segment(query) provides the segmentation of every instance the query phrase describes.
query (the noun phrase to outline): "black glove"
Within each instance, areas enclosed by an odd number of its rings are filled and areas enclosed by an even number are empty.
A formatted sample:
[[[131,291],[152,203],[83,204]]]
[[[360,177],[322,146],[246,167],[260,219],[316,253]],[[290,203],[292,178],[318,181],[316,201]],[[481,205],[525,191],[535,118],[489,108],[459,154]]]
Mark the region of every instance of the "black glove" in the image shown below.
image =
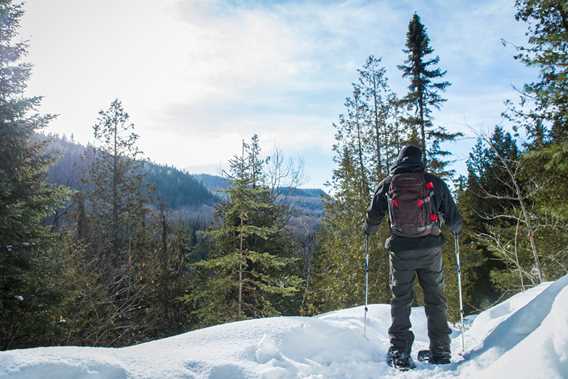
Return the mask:
[[[372,234],[377,232],[379,228],[379,225],[373,224],[368,224],[366,221],[363,225],[363,233],[368,236]]]
[[[457,226],[459,227],[452,227],[451,230],[453,236],[455,237],[459,237],[459,236],[461,232],[461,225]]]

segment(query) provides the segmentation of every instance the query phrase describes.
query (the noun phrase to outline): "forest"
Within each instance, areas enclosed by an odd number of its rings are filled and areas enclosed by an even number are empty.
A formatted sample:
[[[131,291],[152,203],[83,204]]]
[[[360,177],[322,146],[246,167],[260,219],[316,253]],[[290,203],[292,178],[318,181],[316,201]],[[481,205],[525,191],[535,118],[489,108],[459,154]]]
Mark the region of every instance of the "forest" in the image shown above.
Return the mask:
[[[423,148],[428,170],[450,183],[465,224],[460,239],[466,313],[477,313],[517,293],[568,274],[568,6],[564,1],[516,0],[510,12],[526,27],[527,45],[514,46],[516,63],[537,69],[538,78],[517,89],[517,96],[503,104],[502,121],[488,134],[475,130],[477,142],[468,156],[466,173],[452,170],[453,155],[447,147],[464,136],[440,126],[432,115],[444,109],[446,89],[452,84],[418,13],[409,19],[404,52],[406,59],[399,64],[397,73],[408,83],[405,93],[396,93],[390,85],[381,57],[371,54],[353,74],[352,89],[329,132],[334,135],[334,172],[325,191],[298,189],[300,170],[287,164],[280,154],[267,154],[262,147],[262,135],[244,136],[238,153],[226,165],[223,182],[211,177],[223,188],[213,194],[204,183],[180,169],[151,163],[140,149],[134,121],[118,98],[93,117],[92,135],[96,144],[81,148],[65,139],[55,138],[43,132],[55,116],[38,112],[43,94],[31,97],[25,94],[34,63],[25,60],[29,45],[17,39],[26,5],[14,0],[0,0],[0,267],[0,350],[53,345],[126,346],[226,322],[282,315],[312,315],[362,304],[364,287],[362,223],[375,188],[391,172],[401,147],[410,142]],[[388,255],[383,245],[390,229],[386,220],[370,242],[370,303],[390,302]],[[451,319],[459,317],[452,242],[449,236],[444,251],[446,289]],[[210,217],[189,217],[178,209],[196,206],[208,206]],[[58,146],[68,152],[63,159],[57,154]]]

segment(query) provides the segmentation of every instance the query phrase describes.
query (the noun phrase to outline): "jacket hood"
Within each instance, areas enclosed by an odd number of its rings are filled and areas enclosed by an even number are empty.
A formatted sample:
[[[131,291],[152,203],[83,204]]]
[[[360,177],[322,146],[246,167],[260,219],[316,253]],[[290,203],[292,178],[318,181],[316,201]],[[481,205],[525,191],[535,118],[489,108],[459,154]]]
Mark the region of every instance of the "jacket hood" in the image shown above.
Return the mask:
[[[391,175],[408,172],[418,172],[426,170],[422,161],[422,150],[418,146],[414,145],[405,145],[401,150],[398,157],[396,164],[391,171]]]

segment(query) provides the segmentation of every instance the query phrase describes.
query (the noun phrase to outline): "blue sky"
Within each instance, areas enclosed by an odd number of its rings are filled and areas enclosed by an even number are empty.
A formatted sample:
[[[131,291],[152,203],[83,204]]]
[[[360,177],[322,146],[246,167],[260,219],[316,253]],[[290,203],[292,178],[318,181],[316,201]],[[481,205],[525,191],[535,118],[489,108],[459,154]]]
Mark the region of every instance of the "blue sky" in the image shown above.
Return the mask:
[[[115,96],[122,100],[141,136],[140,145],[149,159],[197,172],[219,174],[230,156],[239,151],[240,140],[258,132],[266,153],[276,148],[304,165],[304,187],[320,186],[331,177],[333,166],[331,151],[334,131],[331,125],[342,111],[344,98],[349,95],[356,71],[370,54],[382,57],[393,89],[401,95],[407,88],[396,66],[404,60],[403,50],[408,20],[416,11],[428,29],[432,44],[452,85],[446,93],[448,101],[440,112],[435,113],[435,121],[453,131],[462,131],[467,137],[448,147],[455,155],[457,169],[462,170],[476,132],[486,132],[499,122],[504,100],[516,96],[513,88],[533,79],[536,74],[513,60],[513,48],[501,46],[501,38],[520,45],[524,40],[525,25],[514,21],[512,1],[404,1],[253,1],[105,0],[95,1],[55,0],[27,0],[21,37],[31,42],[29,61],[34,64],[34,73],[28,89],[30,94],[44,96],[42,111],[59,114],[47,131],[72,135],[81,143],[93,140],[91,128],[99,109],[105,108]]]

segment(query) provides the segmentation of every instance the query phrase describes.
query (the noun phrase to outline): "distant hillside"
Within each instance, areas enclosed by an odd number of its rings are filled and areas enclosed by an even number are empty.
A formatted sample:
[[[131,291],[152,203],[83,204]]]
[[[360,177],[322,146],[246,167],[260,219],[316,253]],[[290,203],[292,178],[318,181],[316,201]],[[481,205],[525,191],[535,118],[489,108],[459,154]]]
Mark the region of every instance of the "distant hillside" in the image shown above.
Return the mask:
[[[176,168],[145,161],[143,167],[147,183],[155,189],[154,197],[156,201],[163,201],[170,209],[176,209],[206,205],[211,205],[217,201],[216,197],[203,185],[191,175]],[[74,189],[85,189],[85,185],[82,181],[83,175],[88,172],[94,159],[94,148],[90,146],[84,146],[64,138],[50,136],[47,151],[56,157],[55,161],[48,170],[48,179],[51,183],[69,186]]]
[[[287,187],[280,187],[277,191],[279,195],[278,201],[282,204],[289,206],[291,210],[290,223],[290,227],[299,233],[303,234],[315,230],[318,226],[324,211],[324,199],[327,195],[322,189],[307,189]],[[222,199],[226,196],[224,191],[230,187],[230,180],[222,177],[208,174],[195,174],[194,177],[198,180],[212,193]]]
[[[194,178],[200,182],[212,193],[218,195],[222,195],[226,189],[228,189],[231,185],[231,181],[223,177],[214,175],[206,174],[192,174]]]
[[[143,166],[147,183],[155,188],[154,197],[157,206],[158,201],[163,201],[173,212],[173,217],[197,220],[205,224],[213,222],[214,205],[226,197],[225,190],[231,186],[230,180],[219,176],[204,174],[193,175],[173,167],[145,161]],[[83,175],[88,172],[93,161],[95,151],[92,146],[84,146],[64,137],[50,136],[46,150],[57,158],[48,170],[48,180],[52,183],[66,186],[79,190],[85,189],[85,185],[82,181]],[[286,187],[278,188],[279,203],[291,206],[290,226],[300,233],[310,232],[316,229],[324,212],[323,200],[326,195],[321,189],[306,189]]]
[[[323,215],[324,207],[323,199],[328,195],[321,189],[307,189],[283,187],[278,189],[278,191],[281,196],[281,201],[285,204],[290,205],[295,208],[302,210],[306,213],[310,213],[319,216]]]

